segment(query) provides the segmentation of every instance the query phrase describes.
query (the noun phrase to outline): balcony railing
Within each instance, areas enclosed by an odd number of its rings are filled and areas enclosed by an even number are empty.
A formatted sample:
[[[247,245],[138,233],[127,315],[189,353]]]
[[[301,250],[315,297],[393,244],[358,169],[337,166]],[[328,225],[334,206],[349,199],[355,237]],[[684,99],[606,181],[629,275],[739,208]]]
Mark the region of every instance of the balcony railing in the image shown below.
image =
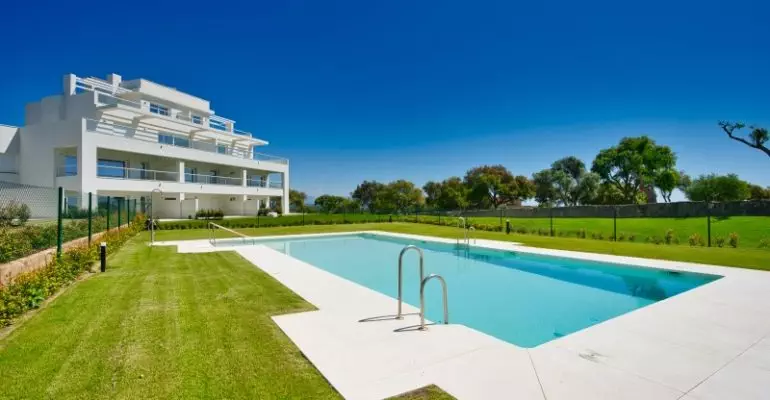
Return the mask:
[[[190,183],[213,184],[219,185],[242,186],[242,179],[240,178],[226,177],[213,175],[195,174],[185,173],[185,182]]]
[[[247,179],[247,186],[256,187],[261,187],[266,188],[266,187],[278,189],[283,189],[283,184],[279,181],[272,181],[268,184],[265,180],[260,177],[252,177]]]
[[[131,180],[144,180],[161,181],[174,182],[178,181],[178,172],[170,171],[164,171],[122,167],[99,165],[97,168],[97,176],[101,178],[126,179]]]
[[[60,166],[56,167],[56,177],[78,176],[77,175],[77,167],[75,166]]]
[[[262,162],[267,162],[281,164],[288,164],[288,160],[284,158],[258,153],[250,153],[246,150],[205,141],[193,140],[186,136],[172,133],[162,132],[155,132],[139,127],[130,127],[117,124],[98,121],[91,119],[86,119],[86,128],[88,131],[117,136],[154,143],[160,143],[177,147],[189,148],[207,152],[227,155],[239,158],[256,160]]]

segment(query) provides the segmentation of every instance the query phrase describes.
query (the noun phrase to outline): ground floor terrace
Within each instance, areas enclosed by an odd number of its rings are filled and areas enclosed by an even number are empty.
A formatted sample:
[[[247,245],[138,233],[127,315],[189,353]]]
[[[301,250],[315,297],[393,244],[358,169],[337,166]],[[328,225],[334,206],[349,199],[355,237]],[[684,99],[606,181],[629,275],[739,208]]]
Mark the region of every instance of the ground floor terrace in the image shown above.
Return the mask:
[[[118,202],[124,211],[128,203],[132,211],[139,212],[161,219],[194,219],[199,211],[210,210],[221,211],[225,217],[246,216],[254,216],[262,209],[274,210],[282,207],[282,196],[232,194],[221,194],[170,192],[157,191],[153,192],[106,190],[92,194],[92,207],[105,211],[109,202],[112,211],[117,212]],[[83,210],[88,208],[88,193],[69,190],[64,190],[65,209],[74,209]]]
[[[690,263],[547,249],[515,244],[517,236],[487,233],[467,245],[472,251],[440,256],[432,247],[458,245],[457,229],[396,223],[249,229],[239,231],[254,237],[278,236],[269,241],[246,239],[225,231],[212,244],[205,230],[159,231],[157,246],[148,246],[148,236],[143,234],[110,258],[108,270],[76,284],[0,340],[0,381],[8,397],[221,398],[325,398],[382,399],[425,387],[438,386],[415,398],[510,399],[762,399],[770,390],[770,292],[769,272]],[[625,282],[637,298],[656,298],[644,306],[539,344],[518,345],[462,323],[462,286],[476,281],[481,264],[435,265],[449,256],[484,264],[492,251],[592,262],[602,261],[650,272],[664,269],[668,278],[694,273],[718,277],[702,285],[666,298],[660,294],[667,286],[639,286],[635,280]],[[371,288],[368,283],[326,267],[353,256],[361,273],[375,272],[378,257],[387,259],[388,287],[396,285],[397,252],[385,258],[379,253],[336,254],[332,246],[339,237],[328,232],[365,231],[395,243],[409,239],[425,250],[426,272],[448,267],[465,278],[458,282],[443,269],[448,284],[449,324],[428,325],[427,331],[417,331],[419,302],[408,285],[403,320],[392,319],[398,304],[394,297]],[[552,305],[531,291],[509,307],[546,316]],[[520,273],[517,279],[559,279],[555,274]],[[416,272],[416,257],[407,259],[408,281]],[[324,234],[290,242],[286,234]],[[305,250],[322,255],[316,262],[307,262]],[[442,314],[430,299],[428,316]],[[304,247],[303,240],[320,240],[317,247]],[[426,297],[439,295],[438,285]],[[643,247],[649,244],[623,244]]]

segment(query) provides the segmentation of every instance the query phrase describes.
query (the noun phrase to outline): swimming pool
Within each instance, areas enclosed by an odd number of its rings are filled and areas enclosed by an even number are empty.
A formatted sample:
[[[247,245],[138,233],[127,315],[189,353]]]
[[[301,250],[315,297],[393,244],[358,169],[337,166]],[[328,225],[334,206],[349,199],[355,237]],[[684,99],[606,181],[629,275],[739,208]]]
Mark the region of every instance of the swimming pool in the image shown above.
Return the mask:
[[[716,280],[721,276],[620,265],[473,247],[458,246],[448,243],[415,240],[366,233],[334,236],[256,240],[255,244],[262,244],[339,276],[389,296],[397,298],[397,259],[404,246],[414,244],[424,250],[425,275],[436,273],[444,276],[448,287],[450,322],[462,324],[522,347],[533,347]],[[407,252],[404,257],[404,301],[419,308],[419,282],[418,259],[416,252]],[[430,282],[426,289],[426,317],[434,321],[442,320],[441,290],[438,282]],[[238,241],[218,241],[218,245],[238,245]]]

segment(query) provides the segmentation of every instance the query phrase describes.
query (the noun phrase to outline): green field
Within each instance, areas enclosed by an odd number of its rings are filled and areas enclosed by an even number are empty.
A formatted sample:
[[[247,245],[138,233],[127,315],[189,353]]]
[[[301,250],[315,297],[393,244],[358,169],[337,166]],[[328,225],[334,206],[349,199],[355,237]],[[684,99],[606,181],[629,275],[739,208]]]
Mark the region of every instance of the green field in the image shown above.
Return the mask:
[[[617,220],[617,233],[620,240],[641,243],[663,241],[668,230],[674,230],[672,244],[689,245],[688,237],[697,232],[706,244],[708,236],[707,218],[622,218]],[[276,218],[261,217],[258,221],[254,217],[234,218],[214,222],[229,227],[240,228],[262,227],[325,224],[387,222],[391,216],[387,215],[355,214],[308,214],[283,216]],[[721,219],[713,218],[711,222],[712,245],[716,247],[718,238],[725,239],[724,246],[729,246],[728,239],[730,233],[738,233],[738,248],[749,248],[770,247],[770,216],[766,217],[733,217]],[[576,237],[581,229],[585,230],[587,238],[610,240],[613,234],[613,220],[609,218],[556,218],[553,222],[555,236]],[[532,234],[550,234],[550,220],[546,218],[509,218],[513,229],[523,229]],[[432,223],[440,223],[446,225],[456,225],[458,218],[424,214],[419,216],[411,215],[392,216],[393,221]],[[481,224],[490,229],[500,229],[506,220],[498,217],[468,217],[469,223],[477,226]],[[185,221],[163,222],[160,228],[205,228],[207,221]]]
[[[659,245],[643,243],[617,242],[606,240],[599,240],[514,234],[507,235],[501,232],[475,231],[475,237],[495,240],[512,241],[535,247],[579,251],[688,262],[766,270],[770,270],[770,250],[741,247],[737,248],[695,247],[679,245]],[[319,225],[260,228],[236,228],[237,231],[250,236],[260,236],[290,234],[342,232],[365,230],[376,230],[451,238],[456,238],[461,234],[456,227],[409,223],[395,223],[386,223]],[[209,231],[205,229],[169,230],[157,232],[156,240],[172,240],[205,239],[209,238]],[[218,237],[230,237],[235,236],[224,231],[217,231]],[[144,238],[149,239],[148,232],[143,232]]]

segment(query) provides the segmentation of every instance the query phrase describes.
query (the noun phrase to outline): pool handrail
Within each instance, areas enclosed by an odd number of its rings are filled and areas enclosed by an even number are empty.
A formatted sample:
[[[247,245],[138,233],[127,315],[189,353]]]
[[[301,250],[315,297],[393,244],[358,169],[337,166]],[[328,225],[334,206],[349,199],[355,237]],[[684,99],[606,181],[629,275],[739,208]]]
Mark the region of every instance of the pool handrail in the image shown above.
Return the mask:
[[[447,286],[446,282],[442,276],[437,274],[432,274],[421,280],[420,291],[420,325],[419,330],[426,330],[427,328],[425,324],[425,304],[424,293],[426,284],[432,279],[437,279],[441,282],[442,286],[443,294],[443,309],[444,317],[443,324],[449,324],[448,303]]]
[[[398,262],[398,307],[397,312],[396,319],[402,319],[403,317],[402,313],[403,293],[402,283],[403,279],[403,257],[406,252],[413,249],[419,253],[419,264],[420,282],[422,282],[424,277],[424,255],[422,249],[414,245],[409,245],[404,247],[401,251],[399,255]]]

